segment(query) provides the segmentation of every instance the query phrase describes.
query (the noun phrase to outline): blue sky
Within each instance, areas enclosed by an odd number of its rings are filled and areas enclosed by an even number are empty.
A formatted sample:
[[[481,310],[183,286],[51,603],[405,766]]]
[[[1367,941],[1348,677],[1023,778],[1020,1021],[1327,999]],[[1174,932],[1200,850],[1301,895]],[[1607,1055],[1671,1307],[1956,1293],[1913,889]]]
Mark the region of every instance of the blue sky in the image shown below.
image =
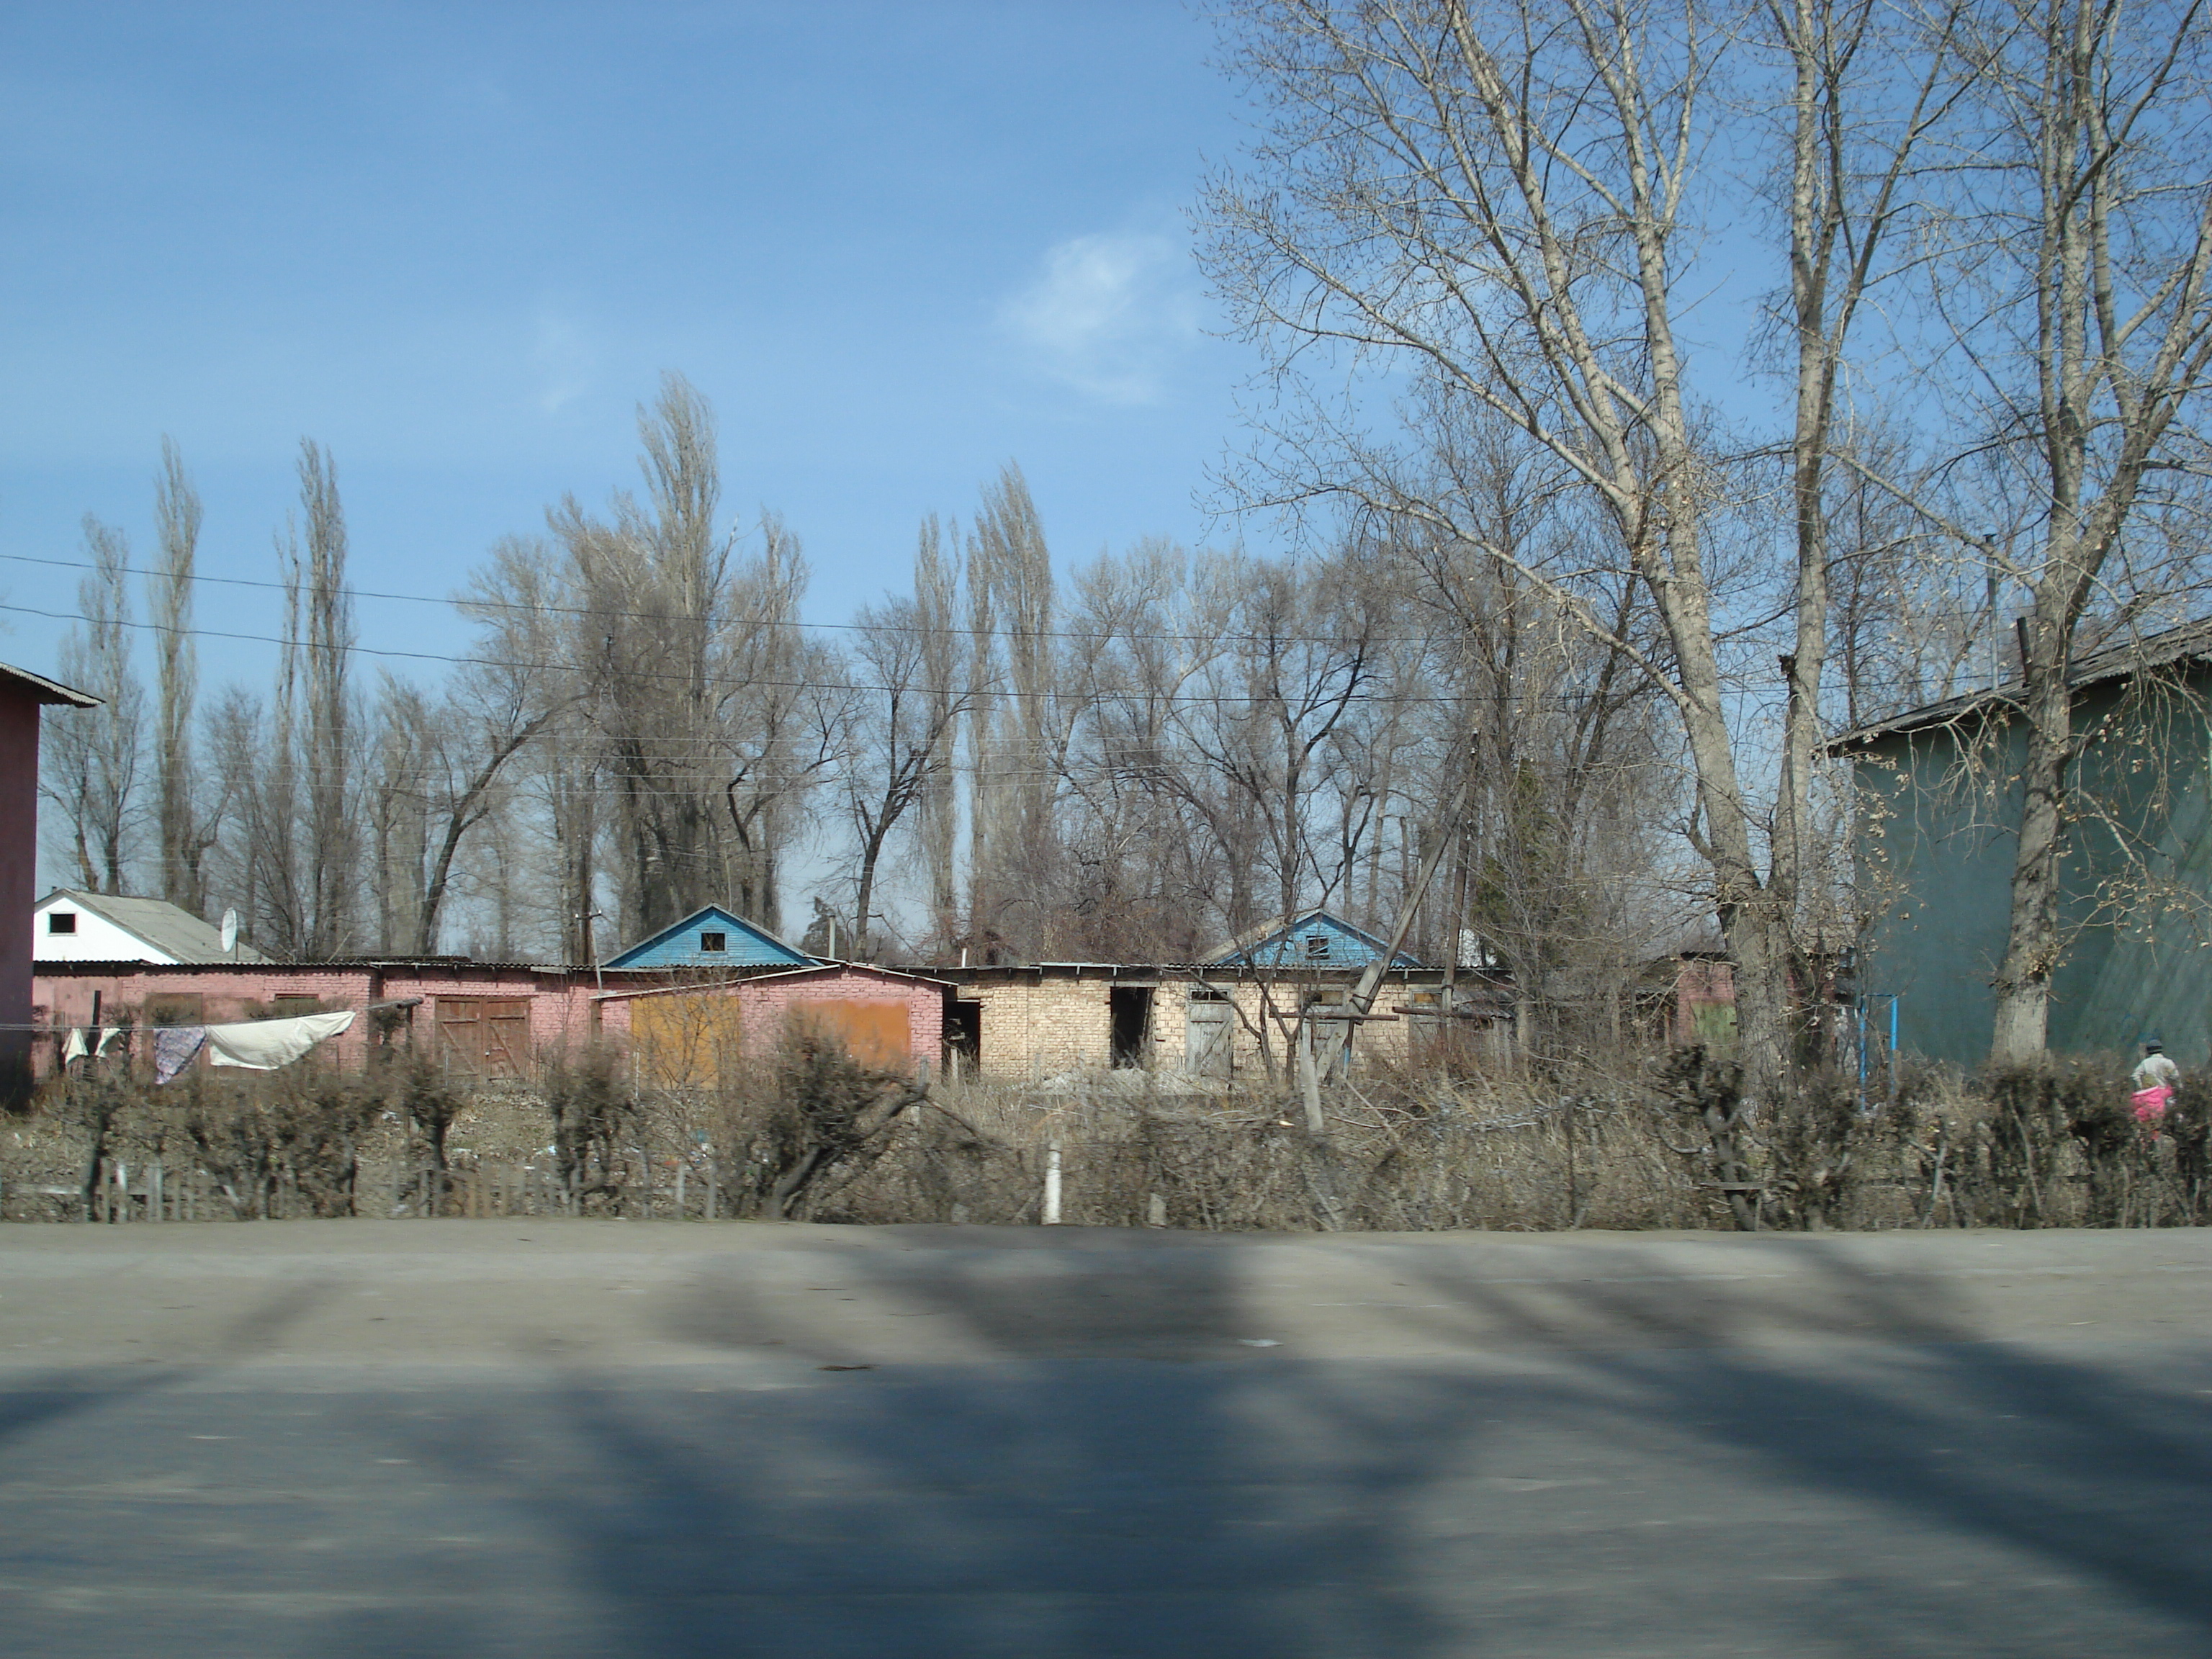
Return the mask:
[[[1182,217],[1206,160],[1228,158],[1242,137],[1233,88],[1209,67],[1210,26],[1181,3],[1108,4],[50,6],[9,9],[0,35],[0,554],[76,559],[88,510],[126,528],[142,557],[151,549],[151,482],[163,433],[177,438],[207,500],[202,571],[266,579],[302,434],[336,454],[360,586],[445,594],[497,536],[534,530],[564,491],[593,502],[634,478],[635,408],[669,368],[688,374],[719,411],[728,509],[782,511],[816,567],[810,615],[830,621],[904,578],[922,513],[969,514],[979,487],[1008,458],[1024,465],[1063,566],[1149,533],[1225,540],[1194,499],[1236,433],[1232,397],[1251,360],[1215,337]],[[454,650],[463,631],[434,611],[362,602],[364,645]],[[0,562],[0,600],[73,610],[76,573]],[[1,612],[0,657],[49,669],[63,624]],[[207,588],[202,625],[274,632],[271,595]],[[204,677],[260,678],[263,653],[205,644]]]

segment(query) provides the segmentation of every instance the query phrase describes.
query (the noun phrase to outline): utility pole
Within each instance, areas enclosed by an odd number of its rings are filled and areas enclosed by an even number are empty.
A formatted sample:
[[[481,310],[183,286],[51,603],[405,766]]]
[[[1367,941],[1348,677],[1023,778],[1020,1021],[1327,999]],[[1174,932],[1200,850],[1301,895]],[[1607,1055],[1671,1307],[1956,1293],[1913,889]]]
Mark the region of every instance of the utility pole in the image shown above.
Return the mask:
[[[1470,744],[1467,764],[1414,884],[1407,890],[1384,951],[1364,969],[1354,989],[1347,1012],[1352,1018],[1336,1023],[1342,1030],[1329,1032],[1322,1069],[1332,1073],[1343,1063],[1354,1024],[1369,1014],[1381,983],[1402,947],[1417,914],[1422,896],[1432,881],[1444,855],[1455,839],[1455,826],[1472,784],[1474,757]],[[1449,825],[1455,833],[1444,833]]]

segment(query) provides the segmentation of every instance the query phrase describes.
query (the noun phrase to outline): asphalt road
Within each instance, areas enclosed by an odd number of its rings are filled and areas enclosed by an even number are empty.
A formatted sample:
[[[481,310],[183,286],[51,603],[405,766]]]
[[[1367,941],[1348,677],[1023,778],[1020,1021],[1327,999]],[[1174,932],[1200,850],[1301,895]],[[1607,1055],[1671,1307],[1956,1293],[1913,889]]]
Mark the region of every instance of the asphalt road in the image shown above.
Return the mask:
[[[2205,1233],[1241,1237],[1050,1230],[642,1224],[551,1221],[0,1228],[0,1654],[197,1656],[773,1655],[817,1659],[1515,1656],[2206,1656],[2212,1647],[2212,1236]]]

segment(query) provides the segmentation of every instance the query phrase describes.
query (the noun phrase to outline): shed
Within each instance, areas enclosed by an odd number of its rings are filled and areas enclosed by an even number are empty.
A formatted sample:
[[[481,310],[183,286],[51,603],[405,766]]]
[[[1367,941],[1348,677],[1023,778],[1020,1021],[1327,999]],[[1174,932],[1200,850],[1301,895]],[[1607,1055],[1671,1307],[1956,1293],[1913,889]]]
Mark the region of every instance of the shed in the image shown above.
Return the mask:
[[[36,886],[41,710],[50,705],[86,710],[100,705],[98,698],[21,669],[0,665],[0,1099],[19,1100],[29,1088],[33,959],[30,947]]]
[[[2050,981],[2049,1046],[2059,1052],[2118,1048],[2156,1034],[2185,1065],[2212,1060],[2212,799],[2207,752],[2212,746],[2212,625],[2197,624],[2081,658],[2070,677],[2075,730],[2092,736],[2075,769],[2075,815],[2060,865],[2060,937],[2068,943]],[[1858,977],[1869,1028],[1895,1031],[1901,1049],[1962,1064],[1979,1063],[1990,1048],[1996,1007],[1991,981],[2006,945],[2021,800],[2018,775],[2026,743],[2018,679],[1868,724],[1832,741],[1829,752],[1852,763],[1860,827],[1856,856],[1868,926]]]
[[[629,969],[808,967],[817,960],[758,926],[720,906],[708,905],[627,949],[605,964],[607,969]]]
[[[640,1079],[668,1087],[711,1087],[770,1057],[794,1028],[804,1026],[842,1045],[856,1061],[880,1070],[905,1072],[937,1063],[945,1041],[945,1006],[951,988],[933,978],[855,964],[830,963],[737,975],[720,981],[609,992],[597,998],[602,1028],[610,1038],[627,1037]]]

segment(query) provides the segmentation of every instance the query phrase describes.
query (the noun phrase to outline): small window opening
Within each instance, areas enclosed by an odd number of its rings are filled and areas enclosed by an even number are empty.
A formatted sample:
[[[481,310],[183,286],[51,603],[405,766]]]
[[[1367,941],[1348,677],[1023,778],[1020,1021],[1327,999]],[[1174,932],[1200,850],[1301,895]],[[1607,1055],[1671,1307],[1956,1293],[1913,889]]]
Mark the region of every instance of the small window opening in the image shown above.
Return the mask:
[[[1307,936],[1305,942],[1305,957],[1310,959],[1327,959],[1330,954],[1330,941],[1328,935],[1321,933]]]
[[[74,935],[77,931],[77,913],[56,911],[48,914],[48,933],[60,935]]]
[[[724,952],[727,950],[726,933],[723,932],[702,932],[700,937],[700,947],[702,952]]]

